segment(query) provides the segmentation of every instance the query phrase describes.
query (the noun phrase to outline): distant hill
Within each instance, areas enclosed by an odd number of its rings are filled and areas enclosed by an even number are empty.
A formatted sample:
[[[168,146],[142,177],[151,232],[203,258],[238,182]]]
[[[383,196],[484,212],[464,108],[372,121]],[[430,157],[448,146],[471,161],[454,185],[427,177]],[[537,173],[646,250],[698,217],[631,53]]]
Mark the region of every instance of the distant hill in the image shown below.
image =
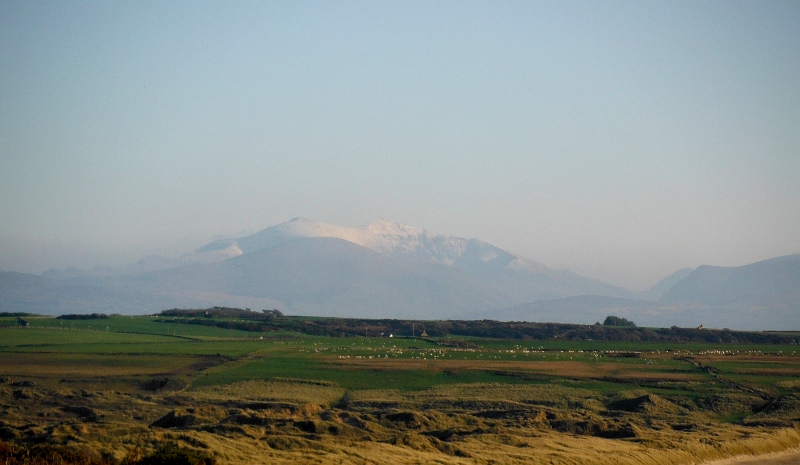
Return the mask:
[[[640,326],[663,327],[671,326],[725,328],[756,330],[800,329],[800,255],[789,255],[739,267],[701,266],[694,270],[684,269],[672,274],[639,296],[653,298],[662,295],[656,300],[637,299],[590,295],[536,301],[506,308],[478,313],[477,317],[504,320],[546,321],[585,324],[601,320],[609,314],[630,319]]]
[[[693,272],[694,270],[690,268],[683,268],[669,275],[661,280],[646,291],[638,294],[635,297],[646,300],[658,300],[675,285],[675,284],[683,279]]]
[[[252,250],[247,245],[242,249],[251,251],[219,263],[182,267],[150,273],[139,277],[157,283],[168,283],[189,293],[205,292],[219,296],[244,296],[277,301],[273,306],[295,314],[421,318],[460,318],[469,313],[489,308],[498,308],[538,298],[549,298],[585,292],[625,293],[621,289],[567,272],[556,271],[543,267],[508,266],[517,258],[498,259],[500,253],[485,261],[470,255],[470,243],[461,250],[461,255],[447,254],[434,250],[416,250],[409,254],[387,249],[382,253],[346,240],[332,237],[301,237],[275,241],[265,247]],[[417,253],[429,257],[438,252],[437,258],[418,258]]]
[[[226,274],[242,276],[231,292],[237,295],[268,295],[281,301],[289,312],[321,315],[360,316],[365,314],[414,317],[459,318],[469,312],[539,299],[591,293],[607,295],[627,295],[626,290],[565,271],[552,270],[540,263],[512,254],[482,240],[440,235],[385,219],[356,228],[337,226],[301,218],[296,218],[252,235],[207,245],[202,250],[237,247],[243,255],[225,261],[219,268]],[[339,263],[339,269],[332,268],[331,263]]]
[[[28,312],[49,314],[86,313],[104,312],[109,313],[123,312],[132,313],[141,313],[144,308],[158,308],[168,300],[150,293],[145,289],[138,289],[134,286],[130,287],[120,286],[117,279],[107,279],[91,277],[83,277],[55,279],[25,273],[7,272],[0,272],[0,311],[11,312]]]
[[[673,285],[659,300],[663,303],[701,304],[714,306],[727,305],[782,306],[793,305],[800,311],[800,254],[775,258],[739,267],[701,266]]]
[[[366,248],[393,259],[418,259],[429,260],[448,265],[468,266],[472,265],[526,269],[537,271],[546,271],[547,267],[540,263],[514,255],[482,240],[440,235],[385,219],[356,228],[332,225],[303,218],[295,218],[287,222],[271,227],[252,235],[236,239],[215,242],[197,250],[204,251],[219,248],[230,249],[236,246],[243,254],[272,247],[282,243],[300,238],[331,238],[340,239]]]
[[[497,309],[530,301],[586,294],[629,295],[627,290],[565,271],[553,270],[540,263],[512,254],[484,241],[441,235],[384,219],[358,228],[341,227],[299,218],[245,237],[212,242],[179,259],[148,258],[130,266],[89,270],[49,271],[42,276],[0,277],[7,289],[0,297],[0,310],[13,311],[31,306],[46,312],[98,312],[141,313],[175,307],[202,307],[214,305],[280,309],[295,314],[421,318],[457,318],[486,309]]]
[[[152,314],[168,308],[204,308],[216,306],[280,310],[288,314],[354,317],[436,319],[480,318],[591,324],[613,314],[643,326],[700,326],[746,329],[800,329],[800,255],[782,257],[737,268],[705,267],[673,273],[645,293],[636,293],[564,270],[553,270],[542,264],[514,254],[482,240],[440,235],[385,219],[354,229],[298,218],[248,236],[212,242],[180,258],[148,257],[128,266],[87,270],[49,271],[40,276],[0,271],[0,312]]]

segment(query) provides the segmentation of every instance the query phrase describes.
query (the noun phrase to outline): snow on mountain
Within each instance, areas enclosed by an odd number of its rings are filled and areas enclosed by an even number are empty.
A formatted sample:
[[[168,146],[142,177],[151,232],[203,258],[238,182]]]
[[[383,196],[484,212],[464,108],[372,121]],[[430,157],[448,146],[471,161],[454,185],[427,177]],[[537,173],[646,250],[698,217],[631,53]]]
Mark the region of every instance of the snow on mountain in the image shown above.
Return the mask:
[[[217,241],[197,250],[201,251],[222,249],[229,250],[235,244],[242,253],[246,253],[270,247],[296,238],[337,238],[362,246],[388,257],[399,259],[420,259],[431,260],[449,265],[467,266],[478,263],[491,264],[497,267],[541,271],[547,268],[542,264],[516,256],[482,240],[441,235],[386,219],[367,224],[360,227],[348,227],[333,225],[304,218],[295,218],[289,221],[266,229],[253,235],[229,241]]]
[[[622,315],[646,325],[697,325],[702,323],[741,329],[793,328],[798,326],[797,302],[800,295],[800,255],[781,257],[736,268],[702,266],[695,270],[682,270],[661,281],[645,296],[564,270],[554,270],[501,249],[482,240],[440,235],[385,219],[359,227],[345,227],[297,218],[242,238],[214,241],[180,258],[150,256],[128,266],[81,270],[49,271],[40,276],[0,271],[0,310],[54,313],[95,312],[144,313],[166,308],[218,305],[281,309],[293,314],[362,317],[453,319],[469,317],[539,321],[591,322],[609,314]],[[630,299],[649,297],[650,301]]]

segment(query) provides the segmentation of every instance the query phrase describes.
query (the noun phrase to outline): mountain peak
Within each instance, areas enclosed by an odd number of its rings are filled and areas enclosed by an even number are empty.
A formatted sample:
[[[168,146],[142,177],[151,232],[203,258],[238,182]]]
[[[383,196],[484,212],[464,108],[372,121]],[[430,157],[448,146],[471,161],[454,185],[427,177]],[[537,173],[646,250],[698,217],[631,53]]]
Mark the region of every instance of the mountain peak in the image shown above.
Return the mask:
[[[301,217],[297,217],[288,221],[266,229],[252,235],[236,239],[235,242],[243,253],[271,247],[298,238],[335,238],[347,241],[372,250],[388,257],[400,259],[420,259],[434,261],[448,265],[473,266],[479,263],[491,263],[495,266],[543,271],[547,269],[544,265],[518,257],[484,241],[436,234],[386,218],[357,227],[338,226]]]
[[[363,226],[358,228],[364,236],[385,236],[389,235],[396,236],[418,236],[426,233],[423,229],[406,225],[386,218],[380,220]]]

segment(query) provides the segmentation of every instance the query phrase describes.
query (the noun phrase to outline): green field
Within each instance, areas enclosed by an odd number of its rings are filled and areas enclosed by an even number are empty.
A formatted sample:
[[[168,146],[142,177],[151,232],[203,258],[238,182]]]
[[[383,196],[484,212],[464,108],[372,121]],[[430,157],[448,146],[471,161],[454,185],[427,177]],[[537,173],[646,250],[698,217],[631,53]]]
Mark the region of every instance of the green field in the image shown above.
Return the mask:
[[[262,331],[233,329],[150,316],[113,316],[82,321],[28,316],[24,327],[14,318],[0,318],[0,392],[3,398],[0,436],[15,443],[42,442],[86,447],[121,458],[136,440],[148,448],[168,437],[195,449],[200,443],[229,463],[250,463],[259,446],[242,444],[243,438],[258,439],[274,462],[312,461],[313,451],[326,450],[320,464],[355,453],[345,463],[363,463],[375,454],[391,453],[398,463],[459,460],[465,463],[489,463],[481,450],[516,445],[503,462],[546,463],[606,463],[601,451],[620,449],[617,463],[689,463],[697,457],[715,458],[745,451],[774,450],[800,444],[800,357],[794,344],[759,344],[510,339],[446,335],[424,338],[314,335],[291,330],[301,319]],[[210,323],[234,325],[248,321],[222,317]],[[303,319],[304,327],[316,331],[313,320]],[[569,447],[554,446],[552,441],[570,443]]]
[[[386,389],[411,390],[427,389],[441,384],[480,383],[580,383],[617,382],[613,386],[633,389],[651,385],[660,377],[665,380],[687,378],[722,387],[724,380],[781,390],[777,383],[798,378],[800,365],[796,345],[732,344],[593,341],[509,340],[470,337],[457,339],[468,347],[455,347],[452,338],[381,338],[316,336],[285,331],[253,332],[207,326],[159,322],[156,316],[112,316],[95,320],[61,320],[49,317],[28,317],[28,327],[18,326],[13,318],[0,319],[0,358],[17,353],[42,353],[59,360],[68,359],[88,369],[110,364],[123,365],[148,360],[153,364],[179,356],[226,356],[226,362],[193,374],[189,387],[217,385],[250,380],[285,378],[328,381],[347,389]],[[707,364],[719,372],[715,378],[692,360],[707,358],[709,353],[720,353],[722,358]]]

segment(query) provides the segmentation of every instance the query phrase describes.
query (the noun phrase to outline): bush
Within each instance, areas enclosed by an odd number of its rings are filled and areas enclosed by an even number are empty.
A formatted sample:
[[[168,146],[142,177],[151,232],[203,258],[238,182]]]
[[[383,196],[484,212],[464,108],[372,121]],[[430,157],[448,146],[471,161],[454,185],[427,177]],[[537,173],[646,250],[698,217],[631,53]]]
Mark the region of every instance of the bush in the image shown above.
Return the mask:
[[[624,318],[613,316],[608,316],[603,323],[604,326],[630,327],[636,327],[636,324],[631,321]]]

